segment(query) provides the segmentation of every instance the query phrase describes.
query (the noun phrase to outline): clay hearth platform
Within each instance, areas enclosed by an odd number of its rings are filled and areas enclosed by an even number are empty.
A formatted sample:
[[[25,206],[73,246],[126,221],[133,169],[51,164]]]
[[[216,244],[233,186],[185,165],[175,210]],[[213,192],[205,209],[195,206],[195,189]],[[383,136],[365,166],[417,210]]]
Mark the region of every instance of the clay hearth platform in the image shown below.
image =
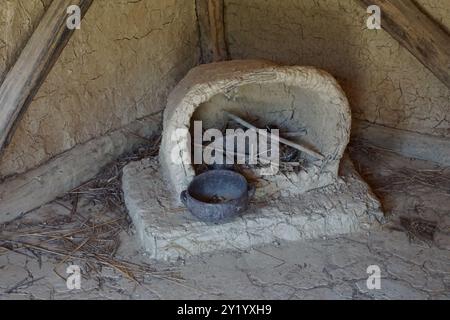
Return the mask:
[[[348,157],[344,157],[341,167],[340,178],[329,186],[308,192],[301,196],[272,198],[262,201],[257,199],[252,203],[249,210],[241,217],[227,223],[218,225],[205,223],[197,220],[174,200],[168,184],[161,176],[158,160],[154,158],[131,163],[124,168],[122,181],[126,205],[136,229],[141,245],[151,259],[174,260],[208,252],[230,249],[247,249],[254,246],[276,242],[281,240],[292,241],[357,232],[384,222],[384,217],[379,202],[366,184],[357,173]]]

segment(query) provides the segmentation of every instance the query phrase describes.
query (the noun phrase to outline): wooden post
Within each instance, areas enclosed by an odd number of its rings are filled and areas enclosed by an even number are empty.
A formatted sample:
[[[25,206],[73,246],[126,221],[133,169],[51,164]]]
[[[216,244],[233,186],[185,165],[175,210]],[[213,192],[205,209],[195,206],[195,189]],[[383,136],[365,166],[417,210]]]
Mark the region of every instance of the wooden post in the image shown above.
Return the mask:
[[[67,12],[67,8],[72,5],[77,5],[80,7],[82,16],[86,13],[93,0],[54,0],[50,5],[36,29],[31,36],[16,62],[6,76],[0,88],[0,152],[4,149],[5,145],[9,143],[15,128],[18,122],[40,87],[72,35],[73,31],[68,28],[66,24],[68,16]]]
[[[203,62],[204,63],[223,61],[228,59],[228,54],[225,37],[224,20],[224,0],[196,0],[196,5],[197,15],[200,31],[200,38]]]
[[[436,22],[425,13],[411,0],[359,0],[366,8],[371,5],[376,5],[380,7],[382,16],[381,21],[381,27],[407,49],[425,66],[450,89],[450,35]]]

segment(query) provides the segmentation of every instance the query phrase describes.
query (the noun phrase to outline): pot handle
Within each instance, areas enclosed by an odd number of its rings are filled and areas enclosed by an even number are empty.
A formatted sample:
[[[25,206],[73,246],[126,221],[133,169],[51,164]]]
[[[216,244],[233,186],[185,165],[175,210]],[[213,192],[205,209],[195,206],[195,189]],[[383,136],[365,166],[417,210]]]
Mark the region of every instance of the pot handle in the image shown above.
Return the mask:
[[[249,199],[254,197],[256,189],[255,186],[251,185],[249,185],[248,188],[248,197]]]
[[[187,206],[187,191],[185,190],[186,191],[182,191],[180,195],[180,199],[182,203],[186,206]]]

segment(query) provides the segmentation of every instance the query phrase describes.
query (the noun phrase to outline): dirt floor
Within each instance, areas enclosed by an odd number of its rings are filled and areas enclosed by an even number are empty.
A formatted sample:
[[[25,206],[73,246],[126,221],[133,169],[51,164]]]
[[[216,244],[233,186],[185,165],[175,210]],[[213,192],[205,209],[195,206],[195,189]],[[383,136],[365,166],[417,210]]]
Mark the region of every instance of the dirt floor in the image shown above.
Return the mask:
[[[379,230],[333,238],[294,243],[278,243],[245,251],[231,251],[202,256],[173,263],[149,263],[137,247],[131,226],[125,214],[115,207],[120,200],[114,191],[118,184],[112,179],[104,181],[101,188],[91,185],[69,197],[57,201],[16,220],[0,229],[0,299],[312,299],[450,299],[450,168],[444,168],[428,162],[405,158],[386,151],[354,143],[349,149],[357,168],[382,200],[385,209],[392,221]],[[66,283],[66,267],[76,264],[82,268],[81,290],[68,290]],[[369,290],[366,283],[368,277],[367,268],[371,265],[378,265],[381,271],[381,289]],[[104,189],[105,184],[111,188],[106,202],[91,194]]]

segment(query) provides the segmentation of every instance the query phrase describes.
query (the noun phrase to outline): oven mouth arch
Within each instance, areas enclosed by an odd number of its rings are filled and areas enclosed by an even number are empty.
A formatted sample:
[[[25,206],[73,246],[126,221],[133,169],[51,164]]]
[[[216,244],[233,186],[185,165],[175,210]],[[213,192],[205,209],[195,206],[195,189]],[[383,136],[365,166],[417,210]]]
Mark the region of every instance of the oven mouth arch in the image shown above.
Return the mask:
[[[319,176],[319,179],[312,179],[303,173],[302,182],[306,184],[299,188],[300,193],[329,184],[337,177],[339,164],[350,138],[351,114],[347,99],[341,88],[335,79],[325,71],[313,67],[293,66],[280,66],[269,61],[259,60],[236,60],[199,66],[191,70],[188,74],[176,87],[169,96],[167,106],[164,112],[162,143],[160,153],[160,164],[167,179],[174,191],[174,196],[178,199],[179,193],[185,189],[195,175],[195,171],[191,163],[190,140],[190,126],[194,115],[206,105],[214,111],[215,100],[228,96],[235,91],[242,95],[245,88],[251,90],[261,86],[262,91],[271,87],[273,92],[282,98],[286,98],[280,88],[285,87],[309,94],[311,99],[316,102],[316,109],[311,106],[304,108],[300,116],[307,115],[308,108],[316,113],[317,123],[309,129],[326,142],[329,134],[330,144],[320,150],[326,158],[321,164],[321,172],[310,173]],[[328,176],[319,182],[322,172],[326,172]],[[256,97],[261,93],[255,92]],[[219,113],[221,108],[216,109]]]

